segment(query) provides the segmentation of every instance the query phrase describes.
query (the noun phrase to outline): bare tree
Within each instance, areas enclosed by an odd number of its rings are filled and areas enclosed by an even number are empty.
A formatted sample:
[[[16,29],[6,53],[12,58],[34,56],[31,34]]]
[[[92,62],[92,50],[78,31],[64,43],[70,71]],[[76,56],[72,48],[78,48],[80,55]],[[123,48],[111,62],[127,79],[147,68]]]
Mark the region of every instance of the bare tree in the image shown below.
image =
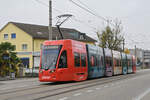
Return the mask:
[[[110,21],[108,21],[108,23],[106,27],[101,31],[103,32],[97,32],[97,34],[99,41],[100,41],[99,46],[104,48],[108,48],[112,50],[113,50],[121,51],[122,49],[121,50],[122,43],[124,39],[125,38],[121,35],[123,28],[121,24],[121,21],[118,21],[117,19],[110,23]]]

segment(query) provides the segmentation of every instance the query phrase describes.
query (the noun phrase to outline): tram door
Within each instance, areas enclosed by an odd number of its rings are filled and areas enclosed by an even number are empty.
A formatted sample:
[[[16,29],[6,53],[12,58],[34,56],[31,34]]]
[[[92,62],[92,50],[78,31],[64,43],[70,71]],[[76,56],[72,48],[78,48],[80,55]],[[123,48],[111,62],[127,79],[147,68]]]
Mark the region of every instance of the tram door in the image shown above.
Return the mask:
[[[65,49],[61,54],[59,61],[58,68],[58,73],[60,80],[65,81],[69,80],[69,73],[70,75],[68,66],[67,61],[67,52]]]
[[[136,60],[134,56],[132,58],[132,63],[133,67],[132,65],[133,73],[136,73]]]

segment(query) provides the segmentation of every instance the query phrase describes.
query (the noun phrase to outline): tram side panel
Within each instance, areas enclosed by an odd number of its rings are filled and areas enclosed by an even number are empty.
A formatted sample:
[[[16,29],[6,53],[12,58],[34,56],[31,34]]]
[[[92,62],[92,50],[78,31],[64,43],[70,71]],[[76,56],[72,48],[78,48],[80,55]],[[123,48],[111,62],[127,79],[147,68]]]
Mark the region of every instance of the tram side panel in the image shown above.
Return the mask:
[[[121,56],[120,52],[116,51],[113,51],[113,61],[114,71],[114,75],[118,75],[122,74],[122,69],[121,60]]]
[[[65,40],[63,43],[61,53],[60,51],[60,55],[58,59],[58,64],[56,68],[58,69],[56,69],[57,71],[57,75],[59,76],[59,80],[62,81],[72,81],[73,79],[73,73],[72,75],[73,72],[72,67],[73,69],[72,62],[73,64],[72,59],[73,61],[72,52],[72,44],[71,46],[72,41],[70,40]]]
[[[104,64],[104,60],[102,48],[88,44],[86,46],[87,50],[88,64],[88,78],[96,78],[104,76],[105,70]]]
[[[87,56],[86,47],[85,43],[74,41],[72,41],[72,58],[73,56],[72,62],[69,63],[73,66],[71,69],[72,71],[73,69],[73,77],[74,79],[72,80],[77,81],[82,81],[87,79],[88,74],[87,70],[88,71],[87,65],[88,67],[87,60]]]
[[[127,74],[127,57],[125,53],[121,53],[122,63],[122,73],[123,75]]]
[[[132,63],[133,67],[132,65],[133,73],[136,73],[136,60],[135,56],[132,56]]]
[[[110,49],[106,49],[105,47],[104,51],[105,55],[104,61],[105,59],[105,76],[112,76],[113,74],[113,60],[112,56],[111,51]]]
[[[133,72],[132,65],[132,56],[131,55],[127,55],[127,59],[128,67],[128,73],[132,73]]]

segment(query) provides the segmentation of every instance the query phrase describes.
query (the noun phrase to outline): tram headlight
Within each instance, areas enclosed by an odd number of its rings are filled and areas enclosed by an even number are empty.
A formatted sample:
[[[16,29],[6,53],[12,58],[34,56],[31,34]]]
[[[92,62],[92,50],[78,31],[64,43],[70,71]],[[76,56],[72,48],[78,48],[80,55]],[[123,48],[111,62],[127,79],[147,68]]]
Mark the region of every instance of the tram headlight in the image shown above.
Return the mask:
[[[41,70],[38,72],[42,73],[44,71]]]
[[[50,73],[56,72],[55,71],[55,70],[51,70]]]

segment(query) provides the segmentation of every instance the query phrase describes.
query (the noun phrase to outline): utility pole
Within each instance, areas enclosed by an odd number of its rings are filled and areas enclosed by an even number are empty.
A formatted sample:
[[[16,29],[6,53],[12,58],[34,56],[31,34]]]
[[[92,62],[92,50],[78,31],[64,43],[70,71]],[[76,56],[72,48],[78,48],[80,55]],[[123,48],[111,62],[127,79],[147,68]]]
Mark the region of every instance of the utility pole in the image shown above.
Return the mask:
[[[123,41],[123,52],[124,52],[125,40],[124,38]]]
[[[49,28],[48,26],[49,32],[49,40],[52,40],[52,0],[49,0]]]
[[[135,46],[135,57],[136,61],[135,62],[137,61],[137,58],[136,55],[137,57],[136,52],[136,44]]]

